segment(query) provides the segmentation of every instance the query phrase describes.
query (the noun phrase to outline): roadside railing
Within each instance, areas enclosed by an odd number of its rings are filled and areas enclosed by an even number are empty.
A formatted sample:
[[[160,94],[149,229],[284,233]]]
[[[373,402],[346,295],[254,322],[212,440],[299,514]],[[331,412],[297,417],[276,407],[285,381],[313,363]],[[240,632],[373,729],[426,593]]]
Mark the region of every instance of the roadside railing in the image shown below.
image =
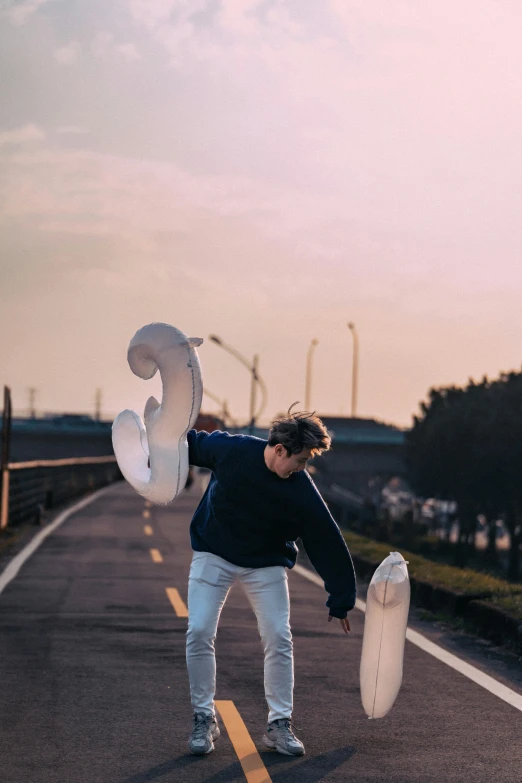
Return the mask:
[[[2,497],[0,520],[0,530],[27,522],[40,523],[43,515],[46,511],[68,500],[114,482],[122,478],[115,456],[102,456],[8,463],[3,470]]]
[[[314,476],[314,481],[323,498],[327,504],[331,513],[341,527],[347,526],[355,520],[359,519],[362,510],[364,506],[364,499],[360,496],[335,484],[329,485],[325,484],[319,479]]]

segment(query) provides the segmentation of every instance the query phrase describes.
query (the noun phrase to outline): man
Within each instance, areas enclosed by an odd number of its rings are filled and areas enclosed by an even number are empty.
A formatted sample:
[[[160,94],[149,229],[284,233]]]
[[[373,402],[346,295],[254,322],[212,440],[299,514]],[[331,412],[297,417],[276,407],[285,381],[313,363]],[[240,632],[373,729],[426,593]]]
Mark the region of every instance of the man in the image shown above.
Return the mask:
[[[274,419],[267,440],[219,431],[211,432],[190,430],[188,434],[189,464],[212,469],[211,480],[194,514],[190,528],[193,557],[189,576],[188,605],[189,613],[186,654],[194,716],[189,748],[193,754],[207,754],[214,750],[213,742],[220,734],[214,707],[216,672],[214,644],[220,613],[232,583],[241,582],[256,616],[264,649],[265,695],[269,707],[268,724],[263,740],[265,746],[289,755],[303,755],[304,747],[291,728],[294,682],[292,640],[289,622],[289,599],[286,568],[294,567],[297,554],[296,538],[300,538],[311,562],[323,580],[328,593],[329,621],[337,617],[345,634],[351,629],[346,614],[355,606],[356,584],[352,560],[340,531],[305,467],[308,459],[329,449],[332,442],[323,423],[313,414],[291,413],[292,405],[287,416]]]

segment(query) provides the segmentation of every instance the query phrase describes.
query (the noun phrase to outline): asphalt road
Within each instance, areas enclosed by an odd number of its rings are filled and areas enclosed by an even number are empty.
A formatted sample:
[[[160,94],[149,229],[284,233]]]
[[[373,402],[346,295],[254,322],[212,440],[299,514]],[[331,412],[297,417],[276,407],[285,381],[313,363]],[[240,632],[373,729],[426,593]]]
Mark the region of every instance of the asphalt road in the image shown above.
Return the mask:
[[[228,732],[224,730],[214,753],[202,758],[190,755],[186,745],[191,726],[191,710],[185,660],[186,618],[177,615],[165,590],[175,587],[185,603],[190,560],[189,521],[200,496],[198,481],[169,508],[145,508],[144,500],[122,482],[75,514],[49,536],[0,596],[0,782],[5,783],[228,783],[247,780]],[[326,592],[300,575],[290,571],[290,582],[296,675],[294,720],[306,749],[305,757],[293,758],[262,750],[260,742],[268,712],[263,691],[263,658],[255,618],[239,586],[233,588],[222,614],[217,639],[218,699],[233,702],[259,750],[260,759],[272,783],[315,783],[319,781],[362,783],[467,783],[519,783],[522,779],[522,713],[415,646],[407,642],[403,685],[392,711],[382,720],[368,721],[360,703],[358,680],[364,615],[355,609],[350,615],[352,633],[344,636],[337,623],[327,623]],[[503,680],[521,693],[520,681],[504,667]],[[473,663],[490,672],[488,660],[473,649]]]

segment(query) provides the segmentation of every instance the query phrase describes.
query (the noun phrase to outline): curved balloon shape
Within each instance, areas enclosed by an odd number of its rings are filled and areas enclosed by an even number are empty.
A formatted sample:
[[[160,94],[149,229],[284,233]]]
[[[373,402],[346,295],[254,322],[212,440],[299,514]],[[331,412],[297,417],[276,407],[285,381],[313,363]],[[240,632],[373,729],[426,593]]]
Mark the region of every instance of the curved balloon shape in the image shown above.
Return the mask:
[[[394,704],[402,681],[404,652],[410,597],[410,586],[407,563],[399,552],[392,552],[380,565],[375,572],[368,588],[360,669],[361,698],[364,709],[369,718],[380,718],[385,716]]]
[[[139,329],[130,342],[127,357],[131,369],[135,375],[146,380],[152,378],[159,369],[163,387],[161,405],[152,395],[147,401],[144,411],[144,421],[132,410],[124,410],[116,418],[112,427],[112,440],[117,462],[124,477],[139,494],[156,504],[168,504],[185,488],[189,467],[186,433],[194,426],[201,407],[203,389],[200,363],[196,349],[203,342],[202,338],[188,338],[179,330],[167,324],[153,323]]]

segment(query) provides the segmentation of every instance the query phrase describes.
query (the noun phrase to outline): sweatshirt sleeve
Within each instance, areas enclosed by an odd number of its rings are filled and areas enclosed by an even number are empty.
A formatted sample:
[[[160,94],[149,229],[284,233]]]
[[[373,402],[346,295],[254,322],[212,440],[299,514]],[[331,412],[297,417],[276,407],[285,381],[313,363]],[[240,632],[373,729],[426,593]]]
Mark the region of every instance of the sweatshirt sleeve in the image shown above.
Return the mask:
[[[347,612],[354,608],[356,599],[356,581],[353,563],[348,549],[338,526],[311,478],[306,474],[310,485],[305,492],[305,509],[301,518],[301,538],[306,552],[312,564],[325,584],[325,589],[329,595],[326,605],[330,610],[329,615],[342,619],[347,616]]]
[[[204,431],[197,431],[193,429],[188,431],[187,436],[187,440],[189,448],[189,464],[194,466],[207,468],[213,470],[218,466],[221,461],[225,458],[236,443],[238,436],[231,435],[227,432],[218,430],[211,433]]]

